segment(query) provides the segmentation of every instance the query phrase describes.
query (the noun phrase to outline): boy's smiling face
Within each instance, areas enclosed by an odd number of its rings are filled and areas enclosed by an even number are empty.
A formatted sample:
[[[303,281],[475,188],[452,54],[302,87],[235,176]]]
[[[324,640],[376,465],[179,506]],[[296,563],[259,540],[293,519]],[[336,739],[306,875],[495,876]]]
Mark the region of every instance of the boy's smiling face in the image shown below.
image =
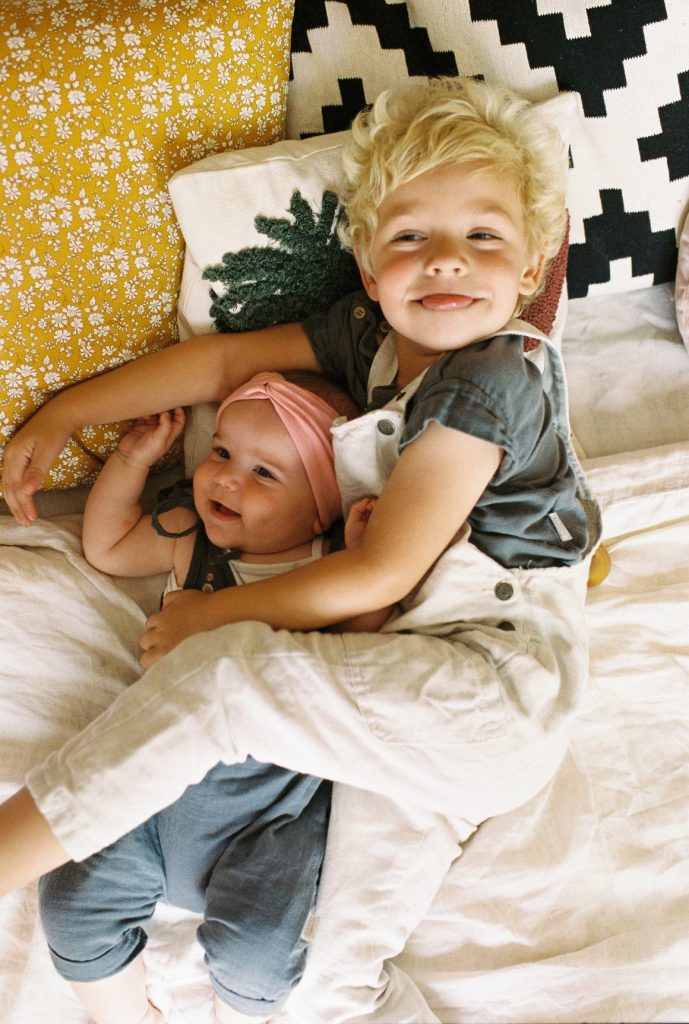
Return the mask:
[[[398,354],[406,351],[411,361],[431,362],[443,352],[460,348],[500,330],[513,316],[519,297],[534,294],[543,268],[543,255],[528,252],[523,213],[514,178],[474,162],[460,165],[447,164],[418,176],[389,193],[378,208],[378,224],[369,253],[370,271],[360,267],[364,285],[371,298],[378,302],[397,336]]]

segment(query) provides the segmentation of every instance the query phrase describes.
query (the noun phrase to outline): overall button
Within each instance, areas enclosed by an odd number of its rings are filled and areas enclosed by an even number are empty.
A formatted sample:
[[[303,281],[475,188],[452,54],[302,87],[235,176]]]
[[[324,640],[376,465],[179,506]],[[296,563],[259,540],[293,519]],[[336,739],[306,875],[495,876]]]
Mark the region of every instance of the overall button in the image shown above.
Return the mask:
[[[388,419],[382,419],[377,422],[377,428],[379,432],[385,435],[389,436],[395,433],[395,426],[393,422]]]
[[[362,306],[356,306],[353,310],[353,314],[355,318],[359,320],[364,319],[366,315],[366,309]]]
[[[514,592],[511,584],[503,581],[498,583],[495,587],[494,592],[499,601],[507,601],[512,598]]]

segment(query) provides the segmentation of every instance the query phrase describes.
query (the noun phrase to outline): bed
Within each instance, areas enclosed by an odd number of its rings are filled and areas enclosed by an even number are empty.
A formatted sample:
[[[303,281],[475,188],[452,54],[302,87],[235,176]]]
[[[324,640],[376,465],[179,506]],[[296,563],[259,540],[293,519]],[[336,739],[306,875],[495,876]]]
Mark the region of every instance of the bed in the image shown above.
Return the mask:
[[[576,1024],[580,1022],[689,1021],[687,896],[689,885],[689,360],[681,294],[676,296],[677,252],[689,196],[689,61],[684,53],[689,19],[683,2],[633,4],[525,3],[510,5],[510,16],[488,0],[359,4],[325,1],[279,5],[291,31],[291,70],[283,65],[289,150],[272,150],[278,136],[244,140],[245,151],[184,152],[178,167],[169,167],[172,213],[183,241],[176,316],[181,339],[209,325],[208,291],[219,279],[203,275],[225,253],[257,245],[295,192],[295,175],[318,153],[317,196],[325,194],[351,114],[389,81],[408,75],[463,72],[499,76],[541,101],[573,90],[580,98],[570,130],[573,181],[568,272],[553,328],[561,342],[569,382],[571,427],[601,507],[611,572],[587,594],[591,676],[566,759],[550,785],[523,808],[482,824],[453,865],[422,923],[390,959],[413,979],[429,1006],[429,1017],[445,1024]],[[138,678],[137,642],[146,614],[156,606],[162,581],[111,579],[87,566],[80,549],[81,510],[93,465],[84,465],[80,480],[59,480],[113,441],[113,428],[79,443],[56,473],[58,487],[39,494],[40,521],[28,531],[0,517],[0,799],[17,790],[26,772]],[[84,1024],[86,1016],[50,963],[37,914],[34,885],[0,901],[0,1020],[5,1024]],[[211,1024],[211,995],[195,936],[196,916],[161,904],[153,920],[146,956],[152,994],[172,1024]],[[257,26],[240,20],[255,4],[215,4],[214,22],[242,44],[257,46]],[[221,224],[217,212],[228,201],[227,181],[235,204],[245,206],[248,181],[261,193],[245,217]],[[206,411],[196,410],[186,441],[186,462],[196,460]],[[577,75],[596,52],[607,57],[582,87]],[[279,1024],[300,1024],[287,1005]],[[164,468],[151,490],[178,472]],[[135,5],[121,4],[128,18],[136,17]]]

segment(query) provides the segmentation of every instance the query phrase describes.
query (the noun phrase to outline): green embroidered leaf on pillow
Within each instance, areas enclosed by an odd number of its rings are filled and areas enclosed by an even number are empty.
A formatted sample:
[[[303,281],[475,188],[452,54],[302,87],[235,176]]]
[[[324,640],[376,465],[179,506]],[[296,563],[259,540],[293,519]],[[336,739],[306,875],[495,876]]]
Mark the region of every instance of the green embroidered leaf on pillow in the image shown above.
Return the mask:
[[[337,195],[330,190],[323,193],[320,212],[313,209],[299,190],[294,190],[289,205],[291,219],[270,217],[259,214],[254,222],[257,231],[274,243],[223,254],[222,263],[208,267],[203,274],[204,278],[222,285],[222,291],[210,290],[211,300],[210,314],[220,332],[234,332],[258,329],[268,325],[302,320],[309,314],[326,308],[343,295],[362,285],[353,256],[341,247],[336,228],[341,212]]]

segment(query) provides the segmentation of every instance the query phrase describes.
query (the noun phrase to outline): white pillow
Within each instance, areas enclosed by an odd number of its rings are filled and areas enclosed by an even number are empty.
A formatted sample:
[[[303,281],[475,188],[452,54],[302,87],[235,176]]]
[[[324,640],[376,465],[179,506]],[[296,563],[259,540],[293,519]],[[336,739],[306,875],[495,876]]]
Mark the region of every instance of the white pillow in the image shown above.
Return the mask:
[[[178,301],[178,321],[181,340],[216,330],[242,330],[303,317],[316,308],[309,301],[309,288],[331,288],[333,299],[359,286],[359,278],[352,260],[344,253],[334,232],[334,195],[339,183],[342,149],[350,133],[342,133],[212,155],[178,172],[169,182],[170,196],[186,245],[182,279]],[[320,235],[321,245],[310,245],[303,261],[300,252],[299,231],[295,231],[296,252],[290,253],[261,230],[261,216],[273,219],[278,232],[283,223],[298,225],[289,208],[297,202],[300,196],[313,212],[303,225],[305,238],[312,242],[308,229],[319,225],[325,198],[326,222]],[[207,455],[214,427],[215,405],[205,404],[190,409],[185,432],[185,472],[190,476]],[[224,285],[203,276],[211,268],[222,268],[225,254],[232,273],[233,266],[246,300],[234,314],[215,305],[222,305]],[[254,261],[262,255],[254,250],[265,250],[266,263],[257,270],[266,277],[243,290],[241,280],[256,273]],[[287,307],[288,296],[278,293],[291,290],[295,302]],[[263,283],[269,292],[267,302]],[[307,212],[304,206],[298,216]]]
[[[214,154],[176,173],[169,182],[170,197],[187,247],[178,304],[179,331],[182,339],[216,330],[239,331],[301,319],[361,285],[354,259],[342,249],[335,230],[343,149],[349,138],[349,131],[297,140],[285,140],[269,146]],[[566,305],[566,242],[545,288],[536,301],[534,315],[522,314],[543,330],[561,336]],[[197,406],[191,411],[185,433],[185,470],[190,475],[209,452],[215,406]],[[544,117],[557,127],[566,145],[579,106],[574,94],[562,94],[538,104]]]
[[[249,330],[256,321],[278,321],[280,310],[270,303],[261,305],[261,298],[247,293],[247,306],[255,308],[247,320],[238,312],[229,315],[235,324],[223,323],[222,311],[213,311],[212,292],[222,295],[223,286],[203,277],[208,268],[221,265],[226,254],[236,255],[249,248],[273,248],[287,257],[286,250],[268,237],[257,217],[295,221],[289,211],[293,195],[298,192],[318,217],[326,191],[336,192],[339,186],[342,149],[349,137],[349,131],[300,141],[284,141],[268,146],[214,154],[177,172],[168,183],[171,199],[186,245],[185,262],[178,303],[178,317],[181,339],[218,329]],[[287,283],[292,290],[306,293],[304,282],[310,275],[295,276],[288,282],[280,280],[285,261],[274,260],[273,296]],[[312,247],[308,255],[315,255]]]

